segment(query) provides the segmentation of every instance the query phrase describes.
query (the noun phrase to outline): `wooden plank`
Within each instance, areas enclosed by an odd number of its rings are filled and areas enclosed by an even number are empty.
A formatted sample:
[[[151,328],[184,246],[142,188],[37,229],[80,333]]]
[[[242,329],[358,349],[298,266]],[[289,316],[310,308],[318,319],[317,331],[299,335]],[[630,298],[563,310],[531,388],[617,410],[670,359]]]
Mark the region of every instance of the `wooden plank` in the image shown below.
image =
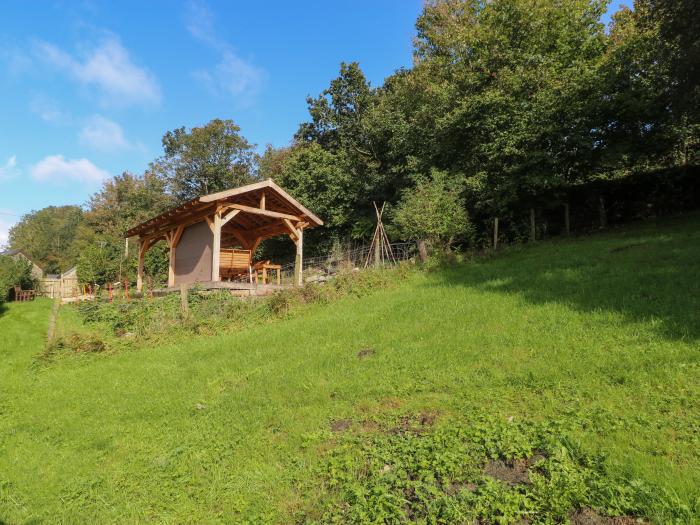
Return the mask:
[[[227,204],[225,208],[231,208],[257,215],[260,215],[275,218],[293,220],[299,222],[302,220],[297,216],[293,215],[269,210],[265,210],[258,208],[253,207],[234,203],[235,204]]]
[[[295,283],[298,287],[303,285],[303,229],[299,229],[297,235],[296,249],[295,268]]]
[[[295,243],[298,238],[298,232],[297,228],[294,227],[290,220],[286,219],[284,219],[284,223],[289,232],[290,236]]]
[[[234,209],[224,216],[222,220],[221,225],[222,227],[232,219],[238,214],[239,214],[241,210]]]

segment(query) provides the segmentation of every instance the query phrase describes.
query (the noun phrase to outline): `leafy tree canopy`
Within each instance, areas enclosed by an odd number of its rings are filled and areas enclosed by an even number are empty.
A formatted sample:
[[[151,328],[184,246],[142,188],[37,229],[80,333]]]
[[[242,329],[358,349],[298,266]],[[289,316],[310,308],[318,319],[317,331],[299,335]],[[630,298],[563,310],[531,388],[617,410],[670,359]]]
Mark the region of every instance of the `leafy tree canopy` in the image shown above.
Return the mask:
[[[240,128],[231,120],[214,119],[206,125],[188,130],[183,127],[165,133],[162,140],[164,154],[156,163],[156,169],[162,172],[167,179],[170,191],[179,203],[199,196],[250,183],[256,179],[255,165],[256,157],[253,147],[240,133]]]
[[[31,259],[48,273],[59,273],[68,269],[76,263],[79,253],[75,240],[81,230],[85,229],[85,221],[83,209],[78,206],[51,206],[37,211],[33,211],[23,216],[18,223],[11,228],[9,234],[9,246],[14,249],[22,249],[27,255]]]

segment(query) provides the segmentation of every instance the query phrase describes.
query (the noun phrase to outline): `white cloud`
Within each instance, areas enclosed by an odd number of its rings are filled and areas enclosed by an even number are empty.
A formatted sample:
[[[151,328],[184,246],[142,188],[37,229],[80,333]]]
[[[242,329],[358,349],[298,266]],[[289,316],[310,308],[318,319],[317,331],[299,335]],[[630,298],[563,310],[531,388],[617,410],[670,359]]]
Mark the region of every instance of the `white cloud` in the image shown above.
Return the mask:
[[[2,251],[7,247],[9,239],[9,232],[10,228],[14,225],[14,222],[11,222],[1,215],[0,216],[0,251]]]
[[[85,145],[101,151],[110,151],[127,150],[132,148],[131,144],[125,137],[122,129],[120,125],[100,115],[94,115],[88,119],[80,132],[79,137],[80,142]]]
[[[30,110],[39,116],[42,120],[53,123],[60,124],[67,124],[71,123],[72,119],[70,115],[60,109],[57,103],[53,100],[41,94],[34,94],[30,101]]]
[[[0,251],[2,251],[8,247],[9,239],[9,231],[14,225],[17,221],[18,215],[11,210],[7,209],[0,209]]]
[[[95,87],[101,92],[103,104],[113,106],[122,106],[132,104],[159,104],[161,99],[161,91],[158,82],[151,72],[134,64],[128,52],[117,37],[112,35],[103,39],[99,45],[82,53],[77,58],[52,44],[40,41],[35,44],[35,52],[37,56],[82,84]]]
[[[4,164],[0,165],[0,180],[13,178],[19,175],[21,171],[17,167],[16,155],[10,156]]]
[[[60,182],[71,180],[86,183],[99,183],[110,177],[108,172],[97,167],[90,161],[84,158],[82,159],[70,160],[66,159],[61,155],[52,155],[45,158],[31,168],[31,173],[32,177],[39,181]]]
[[[198,70],[193,72],[193,76],[214,93],[235,96],[239,104],[245,105],[250,104],[260,90],[266,78],[266,70],[240,57],[232,46],[218,35],[214,26],[214,18],[210,10],[203,1],[192,1],[187,4],[186,23],[186,28],[193,37],[220,53],[220,59],[217,65],[212,68]]]

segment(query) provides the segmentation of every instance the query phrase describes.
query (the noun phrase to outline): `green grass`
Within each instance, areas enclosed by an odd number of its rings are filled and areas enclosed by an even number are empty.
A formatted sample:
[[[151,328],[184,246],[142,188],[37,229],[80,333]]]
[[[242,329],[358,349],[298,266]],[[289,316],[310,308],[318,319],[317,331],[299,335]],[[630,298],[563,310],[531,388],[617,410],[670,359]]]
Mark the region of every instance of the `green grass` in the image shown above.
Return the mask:
[[[700,228],[699,215],[638,224],[626,230],[520,248],[444,270],[417,274],[399,287],[359,299],[346,298],[332,304],[307,307],[302,315],[225,335],[189,338],[176,344],[106,355],[81,355],[38,366],[35,358],[42,350],[51,303],[47,301],[10,305],[0,318],[0,522],[135,522],[206,523],[244,520],[288,522],[296,515],[319,516],[326,504],[340,497],[325,485],[323,473],[338,446],[360,447],[402,414],[436,413],[436,428],[482,416],[526,425],[568,420],[567,434],[583,451],[606,454],[605,465],[611,477],[638,478],[696,514],[700,508]],[[332,421],[347,419],[353,423],[345,432],[330,432]],[[361,360],[356,354],[367,347],[375,352]]]

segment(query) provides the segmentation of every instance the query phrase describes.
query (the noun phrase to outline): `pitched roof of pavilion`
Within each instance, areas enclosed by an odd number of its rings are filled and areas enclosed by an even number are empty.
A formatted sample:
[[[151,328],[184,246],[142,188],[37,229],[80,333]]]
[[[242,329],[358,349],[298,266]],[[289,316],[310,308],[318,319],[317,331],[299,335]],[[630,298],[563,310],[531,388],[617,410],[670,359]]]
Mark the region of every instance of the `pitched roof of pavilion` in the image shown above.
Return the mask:
[[[242,213],[237,214],[234,221],[240,229],[263,231],[269,237],[276,232],[275,226],[285,219],[306,223],[307,228],[323,225],[323,221],[271,180],[271,178],[263,181],[199,197],[182,204],[129,229],[126,233],[126,237],[138,236],[143,237],[159,235],[168,230],[184,224],[191,224],[205,219],[222,206],[237,207]],[[261,214],[259,206],[264,194],[266,214]],[[283,226],[279,233],[284,233]]]

